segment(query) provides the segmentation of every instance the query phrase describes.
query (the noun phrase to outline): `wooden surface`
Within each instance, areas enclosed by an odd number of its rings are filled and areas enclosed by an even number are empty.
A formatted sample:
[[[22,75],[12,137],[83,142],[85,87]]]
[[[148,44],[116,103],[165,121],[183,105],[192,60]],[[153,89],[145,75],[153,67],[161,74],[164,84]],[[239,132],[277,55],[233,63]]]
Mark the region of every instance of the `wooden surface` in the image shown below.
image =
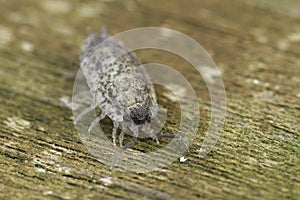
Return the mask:
[[[0,117],[0,199],[181,199],[299,199],[300,193],[300,63],[300,1],[237,1],[197,1],[160,1],[156,0],[150,1],[139,0],[133,1],[102,1],[0,0],[0,100],[1,104]],[[197,150],[199,149],[210,121],[210,100],[204,81],[192,71],[183,70],[184,63],[176,56],[151,50],[140,53],[143,61],[163,63],[173,67],[187,76],[196,90],[199,97],[201,116],[200,125],[197,136],[191,146],[191,153],[183,155],[189,160],[183,163],[176,161],[162,171],[140,174],[113,171],[90,155],[81,141],[74,127],[70,105],[75,71],[79,68],[78,57],[80,47],[86,35],[86,26],[98,31],[105,24],[110,33],[116,33],[132,28],[148,26],[168,27],[183,32],[202,44],[221,70],[226,89],[227,101],[227,113],[224,132],[214,150],[205,159],[199,159]],[[172,103],[165,97],[158,94],[160,101],[172,110]],[[168,124],[167,129],[172,129],[172,124]],[[107,127],[112,126],[107,119]]]

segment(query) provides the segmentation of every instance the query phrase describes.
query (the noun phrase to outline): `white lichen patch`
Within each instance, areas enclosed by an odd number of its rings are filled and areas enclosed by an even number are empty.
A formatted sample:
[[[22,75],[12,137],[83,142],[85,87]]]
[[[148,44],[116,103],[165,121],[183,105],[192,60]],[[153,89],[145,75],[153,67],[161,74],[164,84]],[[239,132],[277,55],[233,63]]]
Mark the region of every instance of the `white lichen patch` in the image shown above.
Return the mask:
[[[30,122],[26,120],[22,119],[18,117],[8,117],[4,122],[6,125],[12,128],[17,131],[20,131],[26,128],[29,128],[30,126]]]
[[[103,177],[105,178],[101,178],[100,181],[104,183],[103,184],[106,186],[109,186],[113,184],[113,182],[111,177]]]
[[[71,168],[59,165],[60,164],[56,164],[55,167],[56,171],[61,172],[63,172],[65,174],[70,174],[72,170],[71,169]]]
[[[45,128],[41,126],[38,126],[37,129],[38,131],[45,132]]]
[[[56,0],[42,0],[41,3],[43,9],[47,12],[53,14],[66,14],[70,12],[72,8],[71,4],[70,3],[66,1]]]
[[[19,144],[18,143],[11,141],[9,141],[5,143],[5,146],[11,147],[15,147]]]
[[[300,91],[296,96],[299,98],[300,98]]]
[[[70,153],[72,151],[64,147],[55,145],[54,143],[52,146],[52,147],[61,151],[62,152],[66,153]]]
[[[50,151],[43,151],[33,159],[33,163],[41,165],[48,164],[53,164],[58,160],[57,155],[54,154],[49,152]]]
[[[277,166],[278,164],[278,163],[272,160],[266,159],[265,161],[259,164],[260,166],[260,167],[265,168],[268,167],[266,168],[271,168]]]
[[[256,79],[254,79],[252,80],[253,84],[258,85],[261,83],[260,80]]]
[[[52,195],[53,193],[53,191],[49,190],[45,191],[42,193],[45,195]]]
[[[52,149],[50,149],[49,152],[53,153],[60,156],[62,155],[62,152]]]
[[[251,164],[255,164],[259,162],[255,159],[256,158],[251,157],[249,159],[248,157],[247,163]]]
[[[42,153],[41,155],[37,155],[37,157],[33,158],[33,164],[38,164],[40,166],[50,166],[55,164],[57,159],[56,158],[54,159],[53,157],[49,158],[45,157]]]
[[[182,163],[186,161],[187,159],[184,157],[180,157],[180,160],[178,160]]]
[[[45,173],[46,171],[44,168],[36,167],[36,170],[41,173]]]
[[[43,151],[35,157],[34,156],[33,163],[33,164],[38,165],[37,170],[40,172],[47,172],[51,173],[51,171],[61,172],[66,174],[70,174],[72,170],[72,169],[66,166],[63,166],[59,160],[59,157],[61,157],[63,153],[62,152],[55,149],[49,149],[51,150],[47,150]]]
[[[32,52],[34,49],[34,47],[32,43],[26,41],[22,41],[24,42],[21,42],[20,47],[21,45],[21,49],[28,52]]]
[[[8,45],[13,39],[13,35],[10,29],[4,26],[0,25],[0,47]]]

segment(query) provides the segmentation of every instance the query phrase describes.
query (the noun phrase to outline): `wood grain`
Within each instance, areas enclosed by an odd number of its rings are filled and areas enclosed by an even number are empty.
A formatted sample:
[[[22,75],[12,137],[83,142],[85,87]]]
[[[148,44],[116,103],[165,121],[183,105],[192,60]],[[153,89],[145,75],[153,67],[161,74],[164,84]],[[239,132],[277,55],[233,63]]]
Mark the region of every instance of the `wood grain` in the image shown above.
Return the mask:
[[[246,1],[196,1],[156,1],[137,0],[133,1],[34,1],[0,0],[0,100],[1,104],[0,117],[0,199],[7,199],[298,199],[300,195],[300,104],[300,16],[278,11],[281,6],[278,1],[268,4],[250,3]],[[189,65],[174,55],[153,50],[138,53],[144,61],[163,63],[173,67],[186,76],[196,90],[199,98],[201,115],[200,125],[197,136],[191,146],[191,153],[183,155],[189,160],[183,163],[177,161],[161,171],[142,174],[118,172],[101,163],[88,152],[79,137],[74,126],[70,104],[74,79],[74,74],[79,67],[78,56],[82,42],[86,36],[86,26],[99,31],[104,24],[112,34],[132,28],[147,26],[167,27],[183,32],[196,40],[205,48],[221,70],[226,89],[227,101],[227,113],[224,132],[214,150],[205,159],[199,159],[197,150],[199,149],[210,122],[210,98],[204,82],[193,70],[186,70]],[[165,97],[158,94],[159,100],[172,110],[173,103]],[[290,7],[300,6],[300,1],[289,1],[290,6],[282,5],[288,13]],[[168,130],[173,130],[178,120],[176,115],[170,115],[171,119],[175,124],[166,125]],[[140,140],[135,148],[139,149],[148,148]],[[103,124],[111,130],[111,122],[107,119]]]

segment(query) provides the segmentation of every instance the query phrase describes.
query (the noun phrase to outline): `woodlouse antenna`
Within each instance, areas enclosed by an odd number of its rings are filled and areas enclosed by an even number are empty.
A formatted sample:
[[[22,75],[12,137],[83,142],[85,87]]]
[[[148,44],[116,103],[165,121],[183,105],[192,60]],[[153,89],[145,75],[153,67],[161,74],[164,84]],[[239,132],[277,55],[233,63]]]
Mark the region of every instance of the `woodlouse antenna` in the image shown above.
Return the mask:
[[[161,137],[173,139],[176,138],[174,139],[179,139],[181,143],[188,153],[189,151],[190,153],[188,145],[186,144],[181,135],[168,134],[164,134],[164,133],[159,132],[155,134],[156,136]]]

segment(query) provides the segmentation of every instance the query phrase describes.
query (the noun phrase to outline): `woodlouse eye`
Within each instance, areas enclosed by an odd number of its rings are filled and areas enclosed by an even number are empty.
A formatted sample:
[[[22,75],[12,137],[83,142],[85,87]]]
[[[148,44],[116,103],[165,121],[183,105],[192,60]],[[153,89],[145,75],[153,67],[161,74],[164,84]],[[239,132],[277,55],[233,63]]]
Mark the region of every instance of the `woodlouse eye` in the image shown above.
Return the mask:
[[[147,116],[146,120],[149,122],[151,121],[151,113]]]

